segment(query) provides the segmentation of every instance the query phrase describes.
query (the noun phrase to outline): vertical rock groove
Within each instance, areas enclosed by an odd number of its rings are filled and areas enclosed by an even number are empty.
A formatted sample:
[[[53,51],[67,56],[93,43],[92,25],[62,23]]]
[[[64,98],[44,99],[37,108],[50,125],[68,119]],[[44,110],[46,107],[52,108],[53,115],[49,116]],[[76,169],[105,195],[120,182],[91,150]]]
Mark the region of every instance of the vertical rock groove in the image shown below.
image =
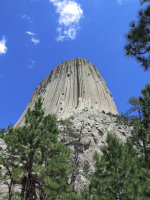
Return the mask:
[[[80,90],[80,86],[79,77],[79,60],[77,60],[76,65],[76,70],[77,76],[76,74],[77,80],[77,107],[79,104]]]
[[[85,59],[81,58],[77,58],[70,61],[62,62],[57,68],[53,68],[51,74],[44,79],[38,86],[33,94],[31,99],[27,107],[15,126],[21,126],[24,122],[24,117],[27,110],[29,108],[33,109],[35,101],[41,96],[43,99],[43,107],[45,110],[45,114],[49,114],[51,113],[55,114],[60,118],[66,118],[76,113],[82,111],[86,107],[90,108],[94,107],[102,113],[102,110],[106,112],[110,112],[114,114],[118,114],[116,107],[111,94],[109,91],[105,82],[102,78],[96,67],[89,62]]]

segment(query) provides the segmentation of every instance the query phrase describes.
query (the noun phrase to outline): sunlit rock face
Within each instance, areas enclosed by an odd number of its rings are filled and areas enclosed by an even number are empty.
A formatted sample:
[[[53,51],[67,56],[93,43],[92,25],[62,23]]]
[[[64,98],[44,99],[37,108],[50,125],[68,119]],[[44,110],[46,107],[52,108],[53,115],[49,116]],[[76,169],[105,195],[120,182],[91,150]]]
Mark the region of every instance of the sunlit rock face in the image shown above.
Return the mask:
[[[64,119],[69,117],[79,112],[85,108],[90,108],[94,107],[100,112],[104,111],[107,113],[109,112],[113,114],[118,114],[116,107],[111,94],[107,87],[105,82],[98,71],[96,67],[86,60],[82,58],[78,58],[70,61],[63,62],[57,67],[52,70],[51,74],[44,79],[39,85],[36,89],[27,107],[21,117],[18,121],[15,126],[17,127],[23,125],[24,121],[24,117],[26,112],[29,107],[32,109],[36,100],[41,96],[43,100],[43,106],[46,115],[51,113],[55,114],[60,118]]]

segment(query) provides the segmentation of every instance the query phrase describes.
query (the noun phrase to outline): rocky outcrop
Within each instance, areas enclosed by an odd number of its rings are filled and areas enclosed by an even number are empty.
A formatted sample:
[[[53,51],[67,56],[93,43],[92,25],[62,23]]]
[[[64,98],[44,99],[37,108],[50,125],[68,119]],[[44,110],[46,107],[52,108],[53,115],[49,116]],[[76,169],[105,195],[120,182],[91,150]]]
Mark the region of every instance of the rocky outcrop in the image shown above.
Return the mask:
[[[60,118],[64,119],[81,111],[83,108],[88,107],[88,108],[95,107],[101,112],[102,110],[106,112],[110,112],[114,114],[118,113],[114,102],[111,94],[107,87],[105,82],[98,71],[96,67],[86,60],[82,58],[78,58],[72,60],[61,63],[57,68],[53,68],[51,74],[44,79],[39,85],[36,89],[26,109],[18,121],[15,126],[17,127],[22,125],[24,121],[24,117],[26,112],[29,107],[32,109],[36,100],[40,95],[43,99],[43,106],[45,110],[46,115],[51,113],[55,114]]]
[[[0,195],[3,194],[5,194],[8,190],[8,188],[5,182],[0,179]],[[5,151],[6,146],[3,140],[1,138],[0,140],[0,151],[3,150],[1,151]],[[0,167],[2,170],[4,168],[1,164]],[[2,197],[1,195],[0,198]],[[4,171],[3,173],[5,173]],[[1,153],[0,155],[1,156]],[[1,160],[1,157],[0,158]]]
[[[77,144],[78,143],[78,168],[77,171],[78,171],[75,182],[75,187],[76,191],[79,191],[87,185],[89,181],[89,174],[95,170],[95,163],[93,157],[95,152],[101,153],[100,147],[101,147],[106,144],[106,140],[108,132],[117,136],[121,142],[125,142],[126,140],[131,134],[132,127],[122,124],[121,126],[117,121],[117,116],[113,115],[109,113],[107,114],[103,112],[99,112],[99,110],[93,107],[94,108],[84,108],[81,112],[74,115],[67,119],[72,122],[73,129],[76,134],[75,138],[71,135],[66,134],[62,134],[60,138],[62,142],[64,142],[71,149],[73,153],[73,156],[72,160],[75,160],[74,159],[76,148],[75,144]],[[80,140],[79,144],[78,140],[80,136]],[[82,127],[82,133],[81,131],[80,133],[81,129]],[[89,166],[88,170],[87,166]]]

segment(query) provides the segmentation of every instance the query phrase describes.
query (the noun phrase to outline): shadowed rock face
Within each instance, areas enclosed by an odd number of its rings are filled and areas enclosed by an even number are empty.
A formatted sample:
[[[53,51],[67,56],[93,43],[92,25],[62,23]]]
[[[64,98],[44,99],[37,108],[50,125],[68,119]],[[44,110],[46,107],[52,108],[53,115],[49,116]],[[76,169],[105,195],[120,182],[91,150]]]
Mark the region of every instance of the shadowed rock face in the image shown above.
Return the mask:
[[[116,107],[111,94],[108,89],[105,82],[98,71],[96,67],[86,60],[82,58],[78,58],[72,60],[61,63],[57,68],[53,68],[51,74],[44,79],[39,85],[36,89],[27,107],[15,126],[16,127],[23,125],[25,113],[29,107],[32,109],[36,100],[41,96],[43,99],[43,106],[45,110],[46,115],[51,113],[55,114],[60,118],[64,119],[69,117],[79,112],[83,109],[87,107],[88,109],[93,107],[100,111],[110,112],[114,114],[118,114]]]

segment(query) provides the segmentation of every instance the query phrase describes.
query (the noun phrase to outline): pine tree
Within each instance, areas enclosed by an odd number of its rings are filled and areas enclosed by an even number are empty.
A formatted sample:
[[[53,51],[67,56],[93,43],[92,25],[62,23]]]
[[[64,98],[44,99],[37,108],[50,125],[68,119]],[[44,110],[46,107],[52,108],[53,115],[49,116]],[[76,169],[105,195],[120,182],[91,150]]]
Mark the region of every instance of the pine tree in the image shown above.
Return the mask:
[[[129,103],[131,107],[130,108],[128,112],[129,114],[134,113],[138,114],[133,116],[135,117],[134,118],[141,120],[142,119],[142,115],[141,106],[138,98],[134,97],[132,97],[129,99]]]
[[[68,179],[71,174],[72,166],[69,161],[70,157],[70,152],[65,145],[58,140],[59,131],[57,127],[57,122],[56,117],[52,115],[44,116],[44,112],[42,109],[42,101],[40,97],[39,100],[35,103],[35,107],[32,111],[29,109],[26,114],[25,119],[25,124],[23,127],[15,128],[10,128],[7,133],[1,135],[1,137],[5,142],[7,146],[7,154],[10,156],[12,153],[16,166],[12,172],[14,177],[18,176],[17,180],[21,185],[20,199],[29,200],[34,200],[38,199],[42,200],[71,199],[72,197],[77,200],[78,196],[71,192],[71,187],[68,183]],[[11,168],[12,167],[12,163],[10,163]],[[11,177],[9,175],[9,180]]]
[[[101,149],[103,154],[102,156],[97,154],[96,152],[95,156],[96,164],[96,169],[92,176],[89,187],[89,195],[86,196],[90,196],[89,200],[128,200],[126,199],[133,200],[138,199],[139,191],[139,182],[138,184],[139,178],[138,179],[139,174],[138,165],[137,153],[132,144],[130,140],[125,144],[120,143],[117,138],[110,134],[108,134],[107,139],[107,146],[102,147]]]
[[[139,179],[140,181],[140,195],[139,199],[145,200],[146,199],[150,199],[149,197],[150,191],[150,86],[148,83],[143,91],[142,89],[142,96],[138,98],[133,97],[129,99],[129,103],[131,107],[128,112],[127,110],[128,116],[128,120],[130,124],[132,127],[131,137],[130,138],[133,144],[136,148],[138,152],[139,165],[140,173]]]
[[[133,129],[131,138],[133,143],[136,147],[137,149],[140,153],[140,158],[139,156],[140,162],[140,168],[142,173],[141,180],[141,185],[140,183],[141,189],[141,198],[144,199],[150,199],[149,197],[150,191],[150,85],[148,84],[144,87],[146,88],[142,90],[142,97],[139,97],[139,102],[141,110],[141,118],[138,118],[140,119],[134,121],[134,129]]]
[[[21,182],[20,175],[23,172],[19,165],[21,164],[17,154],[14,148],[13,149],[11,144],[10,144],[12,140],[11,139],[12,127],[10,126],[8,126],[8,130],[6,131],[6,130],[3,129],[1,132],[1,138],[5,139],[5,143],[1,140],[3,144],[0,149],[0,179],[1,183],[5,184],[8,188],[8,195],[6,192],[1,194],[4,198],[11,200],[13,199],[17,199],[18,193],[14,191],[14,186]],[[6,132],[8,131],[11,134],[6,134]],[[7,142],[7,147],[6,145]]]
[[[145,9],[141,9],[139,12],[138,20],[137,24],[135,21],[131,22],[130,27],[130,29],[127,35],[126,34],[127,43],[125,47],[125,51],[127,56],[130,56],[135,57],[138,62],[140,62],[144,69],[147,70],[150,68],[150,25],[149,27],[150,21],[150,5],[148,5]],[[150,2],[150,0],[142,0],[141,2],[142,4],[145,2]]]

